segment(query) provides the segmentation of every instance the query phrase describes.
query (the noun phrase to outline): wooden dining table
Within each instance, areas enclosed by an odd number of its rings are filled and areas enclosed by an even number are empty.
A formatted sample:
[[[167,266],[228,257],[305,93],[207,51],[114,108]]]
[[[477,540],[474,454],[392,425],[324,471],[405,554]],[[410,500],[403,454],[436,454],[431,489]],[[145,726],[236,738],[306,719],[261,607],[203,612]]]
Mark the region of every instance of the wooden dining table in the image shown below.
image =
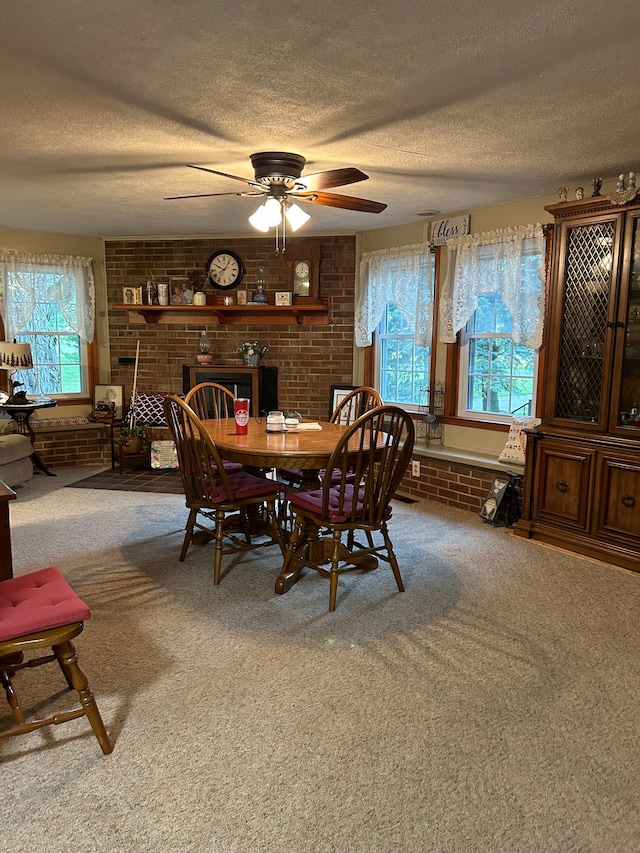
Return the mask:
[[[303,471],[304,489],[319,484],[318,474],[320,470],[326,467],[340,437],[347,428],[343,425],[318,421],[319,429],[313,430],[307,429],[289,430],[285,432],[267,432],[264,419],[250,418],[246,435],[237,435],[235,419],[214,419],[202,421],[223,458],[259,469],[285,468],[299,468]]]
[[[281,468],[301,468],[303,477],[300,489],[321,488],[320,471],[327,467],[332,454],[342,434],[347,430],[347,426],[324,421],[317,421],[321,429],[300,429],[279,433],[267,432],[264,419],[251,418],[249,422],[247,435],[237,435],[235,419],[218,419],[204,420],[203,424],[217,447],[222,457],[262,471]],[[287,592],[300,577],[299,571],[286,574],[281,573],[276,581],[275,591],[280,594]],[[318,530],[310,535],[310,547],[324,550],[325,543]],[[362,563],[362,569],[370,570],[378,564],[375,558],[366,558]],[[354,454],[357,453],[358,441],[354,439]],[[357,556],[352,561],[357,563]]]

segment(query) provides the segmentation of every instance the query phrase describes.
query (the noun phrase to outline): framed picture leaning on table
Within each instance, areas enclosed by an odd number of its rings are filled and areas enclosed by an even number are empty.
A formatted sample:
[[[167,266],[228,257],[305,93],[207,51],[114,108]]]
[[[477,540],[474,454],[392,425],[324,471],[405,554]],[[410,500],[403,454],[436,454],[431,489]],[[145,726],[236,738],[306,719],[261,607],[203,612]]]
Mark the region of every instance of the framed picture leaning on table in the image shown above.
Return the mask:
[[[113,418],[117,420],[121,419],[123,414],[123,385],[94,385],[94,412],[106,412],[114,411]]]

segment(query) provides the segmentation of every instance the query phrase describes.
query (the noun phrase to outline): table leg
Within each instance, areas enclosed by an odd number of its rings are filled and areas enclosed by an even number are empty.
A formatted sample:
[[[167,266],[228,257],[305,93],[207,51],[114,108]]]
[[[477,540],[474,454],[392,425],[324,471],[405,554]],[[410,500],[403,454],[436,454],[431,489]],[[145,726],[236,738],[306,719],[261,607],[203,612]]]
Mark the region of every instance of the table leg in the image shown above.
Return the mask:
[[[48,476],[57,476],[55,473],[48,469],[42,460],[38,452],[34,450],[31,455],[31,459],[34,465],[42,472]]]

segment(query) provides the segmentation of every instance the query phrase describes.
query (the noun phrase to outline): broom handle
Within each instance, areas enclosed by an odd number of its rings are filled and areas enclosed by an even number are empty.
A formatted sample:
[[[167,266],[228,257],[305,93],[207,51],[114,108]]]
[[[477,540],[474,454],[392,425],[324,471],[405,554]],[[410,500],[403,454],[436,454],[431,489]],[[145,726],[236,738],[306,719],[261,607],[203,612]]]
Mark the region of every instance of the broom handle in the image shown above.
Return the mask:
[[[135,402],[137,386],[138,363],[139,357],[140,340],[138,338],[136,351],[134,372],[133,385],[131,400],[131,406],[130,429],[135,427]]]

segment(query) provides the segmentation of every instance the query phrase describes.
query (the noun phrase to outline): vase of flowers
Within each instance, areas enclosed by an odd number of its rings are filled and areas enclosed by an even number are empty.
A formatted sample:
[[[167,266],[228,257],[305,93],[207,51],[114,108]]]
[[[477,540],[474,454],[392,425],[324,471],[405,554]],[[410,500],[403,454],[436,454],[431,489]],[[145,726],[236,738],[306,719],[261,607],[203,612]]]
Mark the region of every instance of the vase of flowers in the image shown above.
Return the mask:
[[[252,342],[245,342],[239,347],[237,351],[243,358],[245,365],[250,366],[258,366],[260,360],[268,350],[267,346],[259,343],[257,340]]]

